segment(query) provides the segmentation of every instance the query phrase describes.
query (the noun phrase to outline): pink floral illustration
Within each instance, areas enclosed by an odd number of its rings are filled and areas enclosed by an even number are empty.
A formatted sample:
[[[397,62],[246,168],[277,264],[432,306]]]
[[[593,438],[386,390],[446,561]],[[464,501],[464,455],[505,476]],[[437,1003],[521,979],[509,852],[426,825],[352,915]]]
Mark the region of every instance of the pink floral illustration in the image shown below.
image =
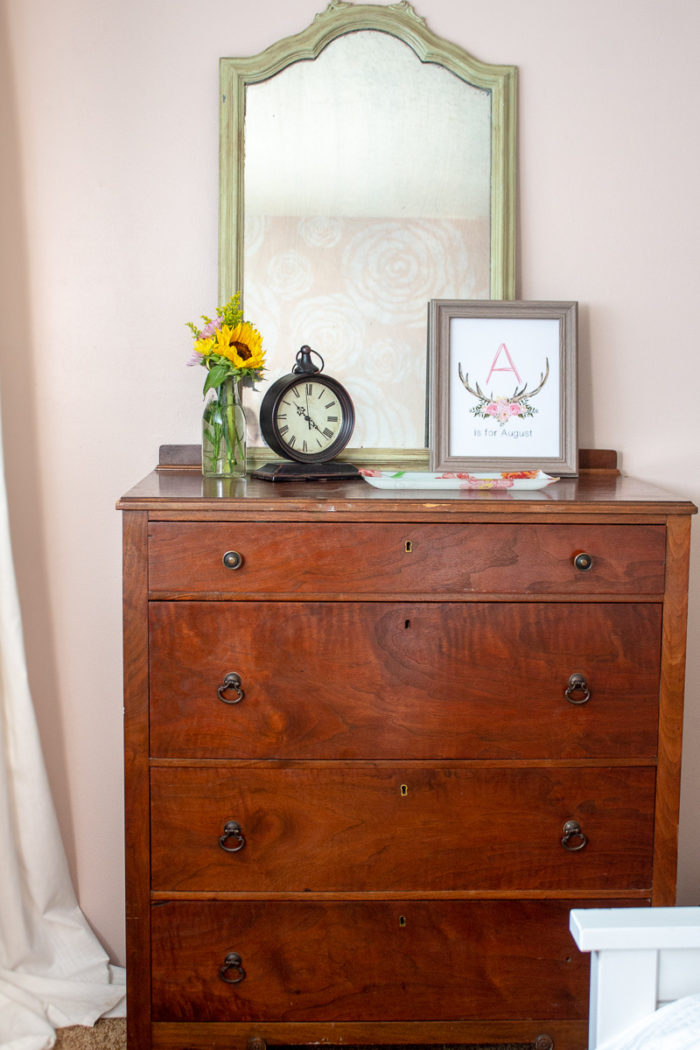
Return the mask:
[[[513,487],[514,482],[512,478],[503,477],[481,478],[467,475],[465,479],[460,487],[467,489],[504,489]]]
[[[532,397],[539,393],[546,383],[549,376],[549,362],[547,357],[544,371],[540,376],[539,385],[529,392],[527,383],[521,387],[517,387],[511,397],[493,397],[492,393],[488,396],[483,392],[478,382],[472,387],[469,381],[469,374],[463,374],[461,363],[458,367],[459,377],[466,391],[477,400],[477,404],[470,409],[471,413],[480,418],[495,420],[502,426],[514,417],[525,418],[534,415],[538,410],[529,402]]]

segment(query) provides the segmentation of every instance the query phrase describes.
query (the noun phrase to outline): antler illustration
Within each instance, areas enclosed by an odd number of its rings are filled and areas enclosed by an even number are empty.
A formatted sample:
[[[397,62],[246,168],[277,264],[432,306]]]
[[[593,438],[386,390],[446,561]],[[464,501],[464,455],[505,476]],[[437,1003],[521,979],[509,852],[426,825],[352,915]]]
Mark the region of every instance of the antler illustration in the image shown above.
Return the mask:
[[[468,372],[465,377],[462,372],[462,367],[460,362],[458,365],[458,371],[460,380],[467,391],[479,400],[488,403],[490,399],[484,395],[477,381],[475,391],[469,384],[469,377]]]
[[[540,381],[538,387],[527,393],[527,382],[520,390],[516,389],[510,400],[514,402],[521,402],[534,396],[540,391],[547,381],[549,374],[549,362],[547,357],[545,372],[540,374]]]

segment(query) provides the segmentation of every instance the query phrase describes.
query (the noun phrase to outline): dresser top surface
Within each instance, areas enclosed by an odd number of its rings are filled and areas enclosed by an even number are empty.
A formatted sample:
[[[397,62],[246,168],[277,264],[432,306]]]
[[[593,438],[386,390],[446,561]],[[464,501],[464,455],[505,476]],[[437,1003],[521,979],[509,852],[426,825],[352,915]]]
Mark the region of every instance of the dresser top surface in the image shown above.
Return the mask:
[[[138,510],[187,516],[192,513],[211,515],[272,514],[277,517],[337,515],[383,517],[411,514],[443,515],[453,519],[525,514],[534,516],[581,514],[601,516],[639,517],[695,514],[696,508],[691,501],[643,481],[614,473],[600,472],[582,473],[578,478],[563,478],[541,490],[458,490],[434,491],[377,489],[360,479],[342,482],[272,482],[254,479],[205,479],[197,469],[156,469],[126,493],[116,504],[119,510]]]

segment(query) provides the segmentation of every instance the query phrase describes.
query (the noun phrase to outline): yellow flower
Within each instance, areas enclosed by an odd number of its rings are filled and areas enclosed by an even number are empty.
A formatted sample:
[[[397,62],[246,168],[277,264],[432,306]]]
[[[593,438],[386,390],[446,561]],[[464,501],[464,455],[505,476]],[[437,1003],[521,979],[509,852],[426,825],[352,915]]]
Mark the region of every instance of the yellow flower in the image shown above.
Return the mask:
[[[249,323],[244,321],[232,328],[224,324],[216,333],[216,347],[214,352],[232,362],[236,368],[255,370],[262,368],[264,364],[264,351],[262,345],[262,335]]]
[[[194,347],[194,351],[204,357],[210,356],[215,344],[215,339],[210,337],[211,338],[200,339],[195,342]]]

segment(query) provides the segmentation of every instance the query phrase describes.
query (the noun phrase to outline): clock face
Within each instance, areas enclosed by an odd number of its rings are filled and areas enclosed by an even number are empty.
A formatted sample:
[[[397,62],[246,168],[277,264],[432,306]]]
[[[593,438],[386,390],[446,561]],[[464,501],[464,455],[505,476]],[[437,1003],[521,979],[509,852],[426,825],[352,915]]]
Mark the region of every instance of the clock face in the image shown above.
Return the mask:
[[[287,448],[295,452],[326,457],[329,450],[336,442],[343,427],[345,414],[338,395],[323,379],[305,378],[289,388],[276,406],[275,417],[276,428],[279,439]]]
[[[298,462],[327,462],[338,454],[348,443],[354,427],[354,410],[351,399],[341,384],[331,378],[316,373],[282,378],[268,392],[261,408],[261,428],[266,441],[278,454]]]

